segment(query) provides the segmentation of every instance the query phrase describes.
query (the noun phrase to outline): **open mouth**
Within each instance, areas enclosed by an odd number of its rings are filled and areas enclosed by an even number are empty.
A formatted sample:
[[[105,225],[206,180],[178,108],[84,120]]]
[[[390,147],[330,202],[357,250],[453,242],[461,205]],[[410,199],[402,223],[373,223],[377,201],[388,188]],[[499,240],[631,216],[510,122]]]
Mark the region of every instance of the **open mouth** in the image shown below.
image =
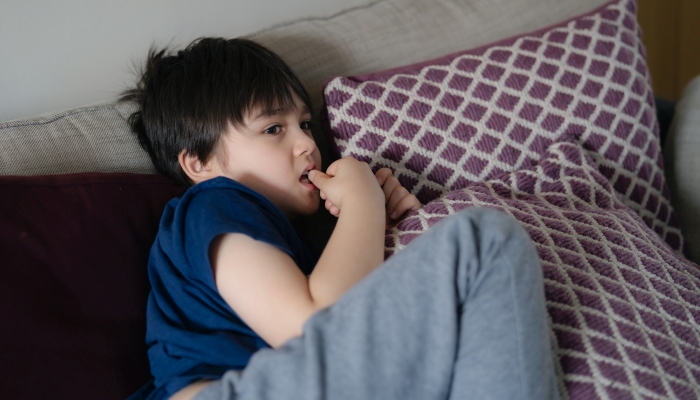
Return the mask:
[[[309,171],[305,171],[301,176],[299,179],[300,182],[303,183],[311,184],[311,182],[308,177],[308,175]]]
[[[318,190],[318,188],[312,183],[308,177],[308,174],[313,167],[313,165],[311,168],[303,172],[299,179],[299,182],[303,184],[306,187],[311,190]]]

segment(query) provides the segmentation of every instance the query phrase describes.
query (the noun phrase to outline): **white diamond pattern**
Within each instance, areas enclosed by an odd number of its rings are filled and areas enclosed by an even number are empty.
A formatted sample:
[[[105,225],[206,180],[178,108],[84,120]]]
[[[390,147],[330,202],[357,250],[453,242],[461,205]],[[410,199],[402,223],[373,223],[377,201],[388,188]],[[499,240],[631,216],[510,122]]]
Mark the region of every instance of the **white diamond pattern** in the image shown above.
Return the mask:
[[[652,92],[636,19],[634,0],[620,0],[590,15],[584,16],[557,27],[445,58],[413,68],[355,78],[336,78],[326,85],[324,92],[333,141],[341,156],[350,155],[368,162],[373,168],[390,167],[405,186],[424,203],[449,191],[534,164],[551,143],[563,137],[575,136],[627,203],[677,251],[683,246],[678,222],[672,209],[664,177]],[[415,133],[411,135],[401,130],[405,123],[414,124]],[[419,103],[425,108],[421,113],[413,106]],[[403,96],[403,104],[392,99]]]
[[[624,204],[607,180],[577,143],[565,141],[554,143],[539,161],[538,165],[453,191],[412,213],[396,227],[386,233],[387,257],[401,249],[415,237],[443,218],[467,207],[482,206],[500,209],[519,220],[533,239],[543,266],[547,304],[552,326],[552,333],[565,393],[572,399],[633,399],[699,398],[700,391],[700,267],[679,256],[643,223],[639,216]]]

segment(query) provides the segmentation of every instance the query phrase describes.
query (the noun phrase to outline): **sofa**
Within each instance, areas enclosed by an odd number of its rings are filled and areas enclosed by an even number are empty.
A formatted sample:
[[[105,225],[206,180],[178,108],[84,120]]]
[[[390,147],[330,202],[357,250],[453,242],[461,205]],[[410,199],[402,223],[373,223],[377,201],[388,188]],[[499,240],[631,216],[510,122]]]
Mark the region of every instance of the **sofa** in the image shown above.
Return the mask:
[[[634,0],[379,0],[323,18],[309,18],[274,26],[247,36],[274,50],[292,66],[310,93],[318,123],[312,128],[326,165],[339,156],[354,156],[375,168],[388,167],[425,205],[385,234],[386,257],[390,257],[439,220],[466,207],[479,206],[501,209],[521,222],[532,238],[542,262],[553,346],[563,395],[573,399],[700,398],[700,234],[700,194],[696,180],[700,173],[700,77],[689,84],[677,106],[663,146]],[[158,174],[126,123],[136,105],[112,98],[104,102],[0,124],[0,245],[4,262],[0,269],[3,373],[0,388],[5,398],[125,398],[150,379],[145,342],[145,305],[149,289],[146,264],[164,204],[186,190]],[[296,226],[320,251],[333,228],[334,218],[323,210]]]

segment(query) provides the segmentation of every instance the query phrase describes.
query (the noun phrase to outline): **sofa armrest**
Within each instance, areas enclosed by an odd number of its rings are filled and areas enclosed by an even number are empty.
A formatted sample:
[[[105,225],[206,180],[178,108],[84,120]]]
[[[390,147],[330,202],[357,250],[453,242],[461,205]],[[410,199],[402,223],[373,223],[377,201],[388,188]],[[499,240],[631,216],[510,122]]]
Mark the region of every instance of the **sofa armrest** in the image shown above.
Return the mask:
[[[690,259],[697,263],[700,259],[700,75],[687,85],[680,100],[676,105],[674,118],[667,137],[664,153],[666,175],[671,194],[673,205],[680,218],[682,232],[689,246]]]

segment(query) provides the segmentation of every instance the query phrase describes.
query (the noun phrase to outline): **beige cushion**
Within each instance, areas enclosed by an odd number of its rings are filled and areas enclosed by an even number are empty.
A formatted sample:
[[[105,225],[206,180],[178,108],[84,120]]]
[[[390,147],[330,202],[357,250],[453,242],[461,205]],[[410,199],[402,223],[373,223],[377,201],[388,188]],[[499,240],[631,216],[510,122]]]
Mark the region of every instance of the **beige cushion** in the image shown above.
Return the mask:
[[[38,117],[8,122],[0,125],[0,175],[26,175],[59,174],[81,172],[113,172],[156,173],[146,152],[141,148],[127,123],[127,118],[136,108],[133,103],[120,103],[111,101],[60,112],[47,114]]]
[[[677,103],[673,122],[666,140],[664,156],[667,180],[671,191],[672,203],[680,218],[682,232],[690,248],[690,260],[700,264],[700,75],[685,87],[681,100]]]
[[[547,26],[591,10],[603,4],[604,0],[382,0],[363,6],[347,10],[330,17],[306,19],[270,28],[249,36],[280,54],[299,75],[311,94],[316,109],[320,109],[322,85],[332,77],[374,71],[430,59]],[[98,171],[103,172],[115,171],[145,173],[155,172],[149,159],[129,130],[125,120],[134,105],[108,102],[44,116],[0,124],[0,174],[29,175]],[[314,132],[321,148],[326,147],[318,126]]]
[[[322,85],[333,77],[363,74],[428,60],[451,53],[476,47],[523,33],[537,30],[590,11],[610,1],[606,0],[386,0],[348,10],[330,18],[305,20],[276,27],[248,36],[279,54],[296,72],[311,95],[316,109],[322,103]]]

